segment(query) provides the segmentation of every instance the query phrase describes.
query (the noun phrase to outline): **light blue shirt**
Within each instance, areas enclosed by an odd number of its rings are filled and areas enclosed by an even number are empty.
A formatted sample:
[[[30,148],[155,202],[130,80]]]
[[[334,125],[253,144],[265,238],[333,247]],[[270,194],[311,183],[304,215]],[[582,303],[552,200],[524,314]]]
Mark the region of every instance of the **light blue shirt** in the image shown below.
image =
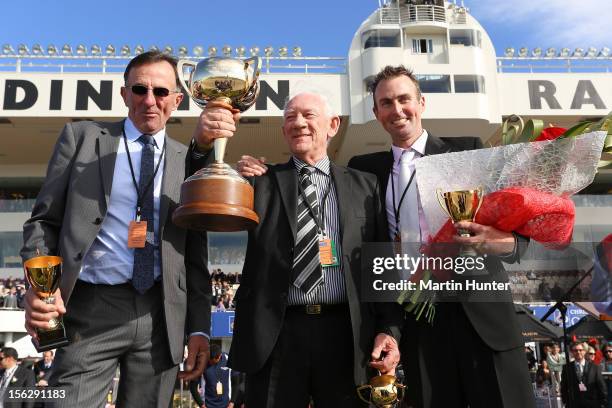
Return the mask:
[[[126,152],[123,136],[119,141],[107,213],[101,225],[99,233],[83,259],[79,279],[94,284],[108,284],[112,285],[125,283],[131,281],[133,271],[134,249],[128,247],[127,243],[129,223],[135,219],[136,213],[137,191],[134,185]],[[154,278],[159,281],[161,271],[159,244],[159,215],[161,190],[164,167],[163,162],[155,176],[153,193],[154,201],[154,229],[155,233],[154,266]],[[142,134],[134,125],[128,117],[125,121],[125,133],[136,180],[139,184],[142,144],[138,139]],[[158,165],[165,141],[165,128],[152,135],[155,140],[155,149],[154,166]]]

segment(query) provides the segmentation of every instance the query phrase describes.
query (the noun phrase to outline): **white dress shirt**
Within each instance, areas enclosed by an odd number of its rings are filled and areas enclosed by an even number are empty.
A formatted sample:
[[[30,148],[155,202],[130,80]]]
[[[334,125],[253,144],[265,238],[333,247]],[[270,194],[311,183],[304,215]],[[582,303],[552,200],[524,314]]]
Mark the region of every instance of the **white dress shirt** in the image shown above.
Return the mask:
[[[132,279],[134,256],[134,249],[127,246],[129,223],[135,219],[136,211],[137,191],[132,178],[123,136],[119,142],[114,169],[112,186],[106,215],[102,223],[98,235],[84,257],[81,268],[79,279],[94,284],[108,284],[113,285],[125,283]],[[155,176],[153,189],[155,245],[154,254],[154,276],[157,281],[161,273],[159,245],[159,215],[161,191],[164,168],[163,162]],[[142,149],[143,145],[137,140],[142,134],[134,125],[130,119],[126,118],[124,128],[135,177],[139,184]],[[165,141],[165,128],[152,135],[155,141],[154,167],[159,162]]]
[[[423,129],[423,132],[410,148],[405,149],[392,145],[393,161],[393,165],[388,182],[386,193],[386,207],[390,239],[395,240],[397,228],[397,223],[394,208],[398,208],[401,197],[406,185],[399,186],[400,175],[402,164],[402,155],[408,155],[404,158],[403,165],[408,167],[410,172],[415,172],[415,162],[425,154],[425,148],[428,136],[427,131]],[[429,236],[429,231],[423,210],[418,195],[418,190],[415,176],[412,181],[412,185],[407,192],[400,208],[400,223],[405,222],[407,217],[402,218],[402,213],[405,214],[407,210],[413,213],[418,212],[419,231],[408,231],[407,228],[416,230],[415,226],[409,226],[405,224],[399,229],[402,233],[402,241],[407,242],[426,242]],[[394,207],[393,192],[395,192],[395,205]],[[418,203],[416,207],[414,203]]]

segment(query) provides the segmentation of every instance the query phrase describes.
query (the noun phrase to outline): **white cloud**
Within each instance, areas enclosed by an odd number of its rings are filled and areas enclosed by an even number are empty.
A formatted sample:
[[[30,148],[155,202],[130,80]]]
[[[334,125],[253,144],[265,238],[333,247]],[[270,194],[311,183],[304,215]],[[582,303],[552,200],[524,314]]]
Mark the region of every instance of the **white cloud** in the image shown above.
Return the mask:
[[[597,47],[612,45],[612,25],[610,21],[610,12],[612,8],[612,0],[508,0],[504,1],[472,0],[465,0],[466,5],[477,19],[486,27],[498,23],[504,23],[519,28],[523,34],[525,39],[535,43],[540,43],[542,47],[550,46],[587,47],[593,45]],[[521,44],[506,44],[517,46]]]

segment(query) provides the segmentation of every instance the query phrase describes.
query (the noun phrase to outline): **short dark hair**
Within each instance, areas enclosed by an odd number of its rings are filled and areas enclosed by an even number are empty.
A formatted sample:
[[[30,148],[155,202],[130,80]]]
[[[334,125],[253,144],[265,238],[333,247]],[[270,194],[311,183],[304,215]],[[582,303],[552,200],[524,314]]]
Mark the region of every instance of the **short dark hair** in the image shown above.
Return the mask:
[[[124,81],[127,85],[130,69],[141,66],[160,62],[164,61],[169,63],[172,66],[175,73],[176,83],[177,88],[180,89],[180,82],[178,78],[177,67],[177,59],[171,55],[158,51],[153,50],[142,53],[131,59],[125,69],[124,74]]]
[[[376,75],[370,86],[370,90],[372,93],[374,104],[376,106],[375,92],[378,85],[381,81],[386,80],[393,79],[397,77],[404,76],[408,77],[412,81],[416,88],[417,92],[417,97],[420,98],[421,96],[421,92],[418,80],[411,69],[407,68],[402,65],[397,66],[393,66],[387,65]]]
[[[211,344],[210,349],[210,359],[214,359],[220,357],[222,350],[221,346],[217,344]]]
[[[0,351],[3,353],[4,357],[11,357],[15,360],[18,360],[18,354],[17,350],[11,347],[5,347]]]
[[[584,346],[584,343],[582,342],[574,342],[571,347],[571,351],[574,351],[578,345],[579,346],[583,348],[582,349],[585,351],[587,351]]]

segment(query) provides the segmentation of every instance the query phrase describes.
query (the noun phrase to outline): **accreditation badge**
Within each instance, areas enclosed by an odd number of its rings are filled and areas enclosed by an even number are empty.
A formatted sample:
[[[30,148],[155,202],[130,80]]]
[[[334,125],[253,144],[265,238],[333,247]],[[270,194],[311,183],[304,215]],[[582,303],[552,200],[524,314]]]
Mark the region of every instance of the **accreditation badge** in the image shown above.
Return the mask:
[[[146,241],[147,225],[147,221],[131,221],[129,225],[128,232],[128,248],[144,248]]]
[[[223,385],[219,380],[216,385],[216,392],[218,396],[221,396],[223,393]]]
[[[331,267],[339,265],[337,254],[336,246],[334,241],[329,237],[322,234],[319,238],[319,248],[320,262],[322,267]]]

